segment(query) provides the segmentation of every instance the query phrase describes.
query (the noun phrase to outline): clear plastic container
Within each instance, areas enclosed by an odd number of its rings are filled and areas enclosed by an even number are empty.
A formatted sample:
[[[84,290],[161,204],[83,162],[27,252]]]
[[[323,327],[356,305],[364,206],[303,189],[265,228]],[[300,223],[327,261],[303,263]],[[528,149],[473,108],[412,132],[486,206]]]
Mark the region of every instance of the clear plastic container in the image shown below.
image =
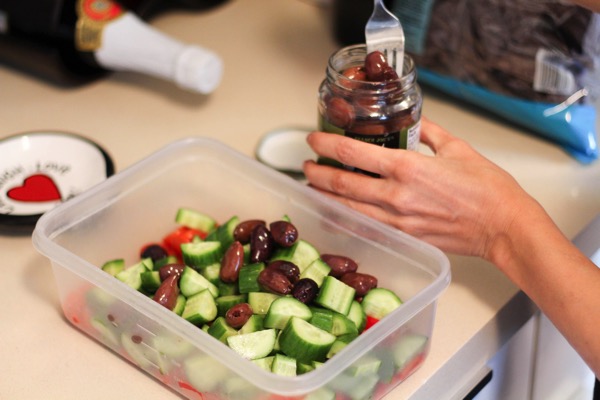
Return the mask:
[[[437,299],[450,282],[449,261],[440,250],[351,210],[282,174],[275,171],[210,139],[190,138],[172,144],[43,215],[32,234],[35,247],[51,261],[64,314],[73,325],[186,397],[197,400],[199,391],[205,399],[265,399],[277,395],[297,399],[380,398],[414,371],[426,357],[431,341]],[[293,220],[303,238],[315,244],[320,251],[347,255],[358,261],[361,271],[375,275],[404,300],[404,304],[379,322],[314,371],[294,377],[283,377],[261,369],[200,329],[101,270],[99,266],[109,259],[124,257],[130,265],[139,259],[137,252],[141,245],[156,240],[175,228],[174,214],[180,206],[194,207],[223,221],[235,214],[242,219],[259,218],[274,221],[286,213]]]

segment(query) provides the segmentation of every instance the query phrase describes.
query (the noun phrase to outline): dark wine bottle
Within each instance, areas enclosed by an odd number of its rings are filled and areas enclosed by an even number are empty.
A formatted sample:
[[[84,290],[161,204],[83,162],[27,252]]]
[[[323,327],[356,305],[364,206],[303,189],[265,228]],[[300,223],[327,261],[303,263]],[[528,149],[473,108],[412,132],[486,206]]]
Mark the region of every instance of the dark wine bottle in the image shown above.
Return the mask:
[[[175,9],[194,11],[203,11],[221,4],[226,0],[119,0],[120,4],[137,14],[144,19],[149,19],[163,12]]]
[[[182,88],[202,93],[210,93],[218,86],[222,73],[222,62],[219,56],[209,49],[198,46],[185,44],[159,31],[146,23],[142,18],[113,0],[0,0],[0,63],[51,81],[68,86],[78,85],[96,79],[110,71],[123,70],[133,71],[172,81]],[[138,0],[136,5],[141,9],[143,2]],[[134,7],[134,0],[129,0]]]

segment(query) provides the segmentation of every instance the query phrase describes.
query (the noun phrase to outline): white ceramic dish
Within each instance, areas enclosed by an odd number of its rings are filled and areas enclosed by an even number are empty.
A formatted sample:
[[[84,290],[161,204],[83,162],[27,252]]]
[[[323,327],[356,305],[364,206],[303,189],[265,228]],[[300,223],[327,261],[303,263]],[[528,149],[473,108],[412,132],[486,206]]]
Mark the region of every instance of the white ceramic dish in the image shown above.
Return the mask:
[[[0,140],[0,226],[7,229],[25,227],[33,228],[37,220],[42,214],[105,179],[114,173],[113,163],[106,151],[97,144],[81,136],[66,132],[40,131],[17,134]]]

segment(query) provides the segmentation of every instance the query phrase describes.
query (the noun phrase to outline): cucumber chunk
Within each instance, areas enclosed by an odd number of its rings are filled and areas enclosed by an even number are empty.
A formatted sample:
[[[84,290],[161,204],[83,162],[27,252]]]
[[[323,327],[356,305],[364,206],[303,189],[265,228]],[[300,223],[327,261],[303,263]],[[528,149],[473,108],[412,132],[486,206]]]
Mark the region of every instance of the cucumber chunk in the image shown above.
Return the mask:
[[[227,324],[225,317],[218,317],[215,321],[214,320],[208,329],[207,328],[207,333],[214,337],[218,340],[226,344],[227,344],[227,338],[230,336],[237,335],[238,331]]]
[[[417,334],[407,334],[400,339],[393,350],[394,361],[397,368],[400,369],[404,368],[410,361],[425,350],[428,340],[428,336]]]
[[[178,209],[175,218],[175,222],[181,225],[185,226],[189,228],[200,230],[207,233],[213,230],[216,225],[216,221],[211,217],[205,214],[189,208],[182,207]]]
[[[316,282],[319,287],[321,287],[324,279],[328,276],[331,270],[331,267],[321,259],[319,258],[308,265],[308,267],[300,274],[300,278],[309,278]]]
[[[315,369],[315,367],[311,364],[297,362],[297,374],[299,375],[310,372],[311,371]]]
[[[354,300],[351,305],[350,309],[347,315],[349,319],[353,321],[356,326],[358,333],[361,333],[364,329],[366,325],[366,315],[361,305],[358,301]]]
[[[259,331],[227,337],[227,343],[231,349],[232,349],[244,358],[251,360],[267,357],[272,352],[275,345],[276,337],[276,329],[267,329]]]
[[[324,280],[321,288],[314,302],[324,307],[342,314],[347,315],[354,299],[355,293],[355,289],[349,286],[332,276],[327,276]]]
[[[223,224],[218,227],[207,236],[206,240],[215,240],[221,242],[223,250],[225,250],[233,243],[234,239],[233,233],[240,220],[237,216],[232,216],[227,222]]]
[[[318,251],[313,245],[306,241],[299,238],[290,248],[278,248],[272,256],[271,260],[283,260],[292,262],[298,267],[301,273],[308,268],[308,267],[312,262],[320,257],[320,253]]]
[[[381,319],[400,306],[402,303],[401,299],[392,291],[384,288],[373,288],[365,295],[361,304],[366,315],[377,319]]]
[[[374,356],[367,355],[353,363],[351,367],[344,372],[352,376],[360,376],[364,375],[377,374],[382,364],[382,360]]]
[[[267,328],[284,329],[290,317],[297,317],[307,321],[312,317],[312,313],[310,309],[307,305],[292,297],[280,297],[272,302],[264,319],[264,326]]]
[[[260,273],[265,267],[265,263],[253,263],[242,267],[239,272],[238,280],[238,284],[239,292],[242,293],[259,292],[261,288],[258,282],[258,277]]]
[[[122,259],[116,259],[105,262],[101,267],[102,270],[113,276],[116,276],[117,274],[125,269],[125,260],[121,258]]]
[[[167,332],[164,332],[156,336],[152,337],[151,342],[153,347],[161,354],[169,358],[180,360],[191,354],[194,348],[192,344],[178,336]]]
[[[218,289],[219,293],[220,296],[233,295],[238,295],[240,294],[237,283],[228,283],[221,281],[219,281],[216,285]]]
[[[256,314],[252,314],[254,315],[251,315],[247,322],[240,328],[238,332],[241,334],[249,333],[258,331],[264,329],[263,316]]]
[[[174,264],[179,262],[178,258],[174,255],[170,255],[155,261],[153,264],[153,269],[157,271],[163,266],[169,264]]]
[[[99,318],[92,318],[90,321],[91,326],[97,330],[100,334],[103,342],[113,349],[118,347],[119,343],[119,338],[117,333],[113,326],[111,326],[110,322]]]
[[[332,345],[329,350],[326,357],[328,359],[332,358],[332,357],[344,348],[347,344],[346,342],[340,340],[336,340]]]
[[[186,302],[187,300],[185,296],[180,293],[177,298],[176,304],[175,305],[173,309],[173,312],[178,315],[181,316],[185,307]]]
[[[116,274],[116,278],[129,286],[134,289],[139,291],[142,287],[142,283],[141,274],[149,270],[143,262],[139,262],[127,268]]]
[[[140,274],[141,280],[141,288],[147,293],[154,293],[160,286],[161,282],[160,278],[159,271],[154,270],[152,271],[145,271]]]
[[[247,299],[247,295],[227,295],[221,296],[216,298],[215,301],[217,305],[218,311],[218,316],[225,316],[226,312],[232,307],[237,304],[244,303]]]
[[[271,372],[283,376],[297,376],[297,366],[296,359],[279,353],[274,356],[271,368]]]
[[[187,299],[182,315],[183,318],[195,325],[199,326],[213,320],[217,317],[217,307],[214,298],[208,289],[206,289],[188,298]]]
[[[183,271],[180,280],[179,284],[181,293],[188,298],[204,290],[208,289],[211,294],[215,298],[219,296],[219,291],[217,287],[209,281],[202,275],[191,267],[186,266]]]
[[[333,316],[334,312],[330,310],[317,307],[311,307],[312,316],[309,322],[319,328],[331,333],[333,329]]]
[[[324,387],[322,387],[313,392],[312,392],[306,396],[304,400],[335,400],[336,398],[336,393],[332,390],[328,388]]]
[[[221,257],[223,253],[221,242],[217,241],[202,241],[198,242],[193,242],[181,244],[182,257],[185,264],[199,270],[212,264],[220,262]]]
[[[262,315],[266,315],[273,301],[274,301],[282,296],[276,294],[264,292],[249,292],[248,295],[248,302],[252,309],[255,314]]]
[[[195,355],[184,360],[183,364],[183,368],[188,380],[193,387],[200,392],[210,392],[215,391],[222,382],[232,375],[228,368],[213,358],[207,355],[202,354],[200,355]]]
[[[268,356],[266,357],[253,360],[252,361],[253,363],[257,365],[261,368],[267,371],[271,371],[272,366],[274,358],[274,356]]]
[[[123,348],[135,363],[143,369],[151,372],[153,368],[157,368],[162,375],[167,374],[170,368],[170,364],[164,355],[158,352],[150,346],[142,341],[134,340],[137,335],[133,335],[123,332],[121,335],[121,343]]]
[[[221,282],[219,277],[221,266],[219,262],[218,262],[211,264],[201,269],[200,272],[206,279],[215,285],[217,285]]]
[[[321,329],[298,317],[291,317],[286,326],[281,332],[279,339],[279,345],[282,352],[288,356],[296,359],[300,362],[309,363],[313,361],[324,361],[330,348],[336,340],[335,336]]]
[[[336,336],[348,335],[348,334],[356,336],[358,335],[358,330],[354,322],[350,319],[344,315],[339,313],[333,312],[333,321],[331,333]]]

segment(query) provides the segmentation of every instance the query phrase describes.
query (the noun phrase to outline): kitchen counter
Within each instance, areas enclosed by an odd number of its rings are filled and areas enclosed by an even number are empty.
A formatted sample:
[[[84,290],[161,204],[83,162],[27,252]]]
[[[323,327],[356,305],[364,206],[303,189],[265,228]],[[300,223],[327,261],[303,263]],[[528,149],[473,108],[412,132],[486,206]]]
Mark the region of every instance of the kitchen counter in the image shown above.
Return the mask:
[[[200,135],[215,138],[250,156],[262,134],[286,126],[316,127],[316,94],[328,57],[338,46],[332,38],[327,12],[314,2],[295,0],[262,0],[259,6],[250,1],[233,1],[204,13],[170,12],[152,20],[153,25],[179,39],[212,48],[223,57],[225,67],[223,83],[212,95],[202,96],[180,90],[169,83],[130,73],[116,73],[87,85],[71,89],[56,87],[0,65],[0,138],[19,132],[44,129],[73,131],[93,139],[109,151],[119,171],[178,138]],[[34,250],[28,234],[0,235],[0,251],[3,260],[0,347],[0,399],[177,399],[178,395],[73,328],[62,316],[49,261]],[[484,365],[537,311],[530,301],[492,265],[474,258],[451,256],[452,283],[439,299],[431,352],[420,369],[385,398],[390,399],[442,399],[460,392]],[[472,144],[479,151],[509,171],[546,208],[567,236],[572,237],[600,212],[600,163],[581,165],[555,145],[478,110],[430,90],[425,90],[424,114]]]

